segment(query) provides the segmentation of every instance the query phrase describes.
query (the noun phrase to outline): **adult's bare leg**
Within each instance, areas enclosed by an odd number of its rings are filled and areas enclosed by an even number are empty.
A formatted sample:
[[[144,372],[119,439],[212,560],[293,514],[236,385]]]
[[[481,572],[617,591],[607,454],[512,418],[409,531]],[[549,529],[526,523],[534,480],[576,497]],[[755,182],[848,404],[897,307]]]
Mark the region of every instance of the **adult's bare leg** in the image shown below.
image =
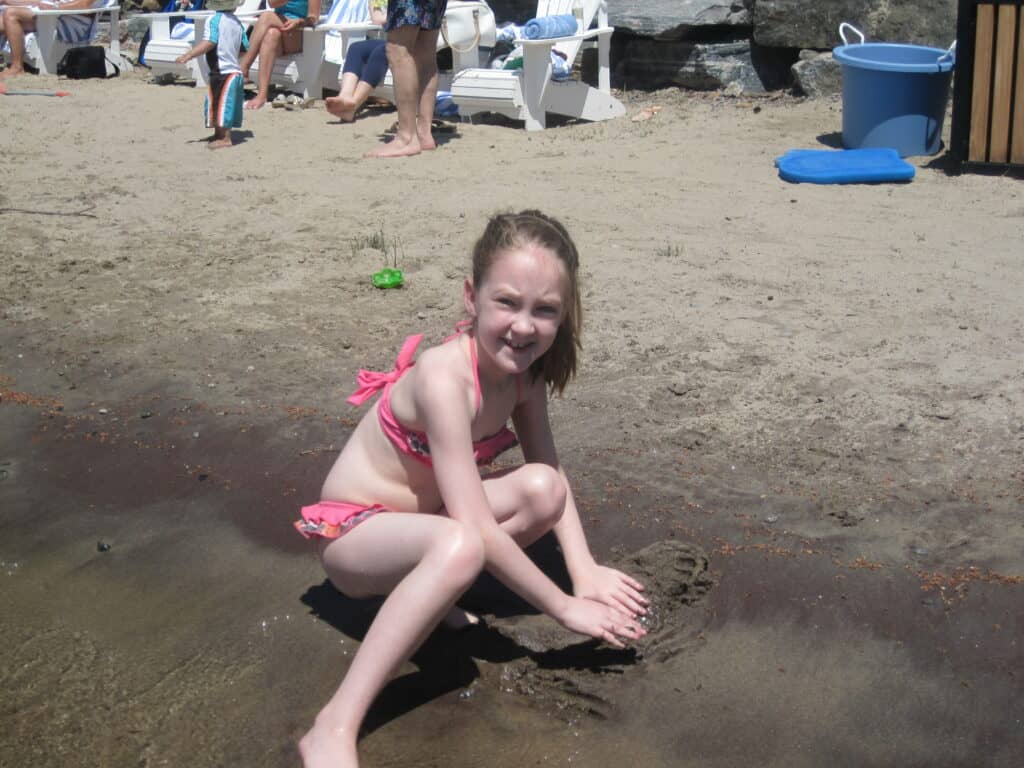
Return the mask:
[[[362,523],[346,535],[324,545],[320,554],[327,574],[337,588],[354,597],[388,594],[359,648],[339,688],[318,715],[313,727],[300,741],[299,748],[305,768],[355,768],[358,764],[356,745],[359,729],[371,704],[402,663],[406,661],[479,574],[484,564],[484,546],[477,533],[459,522],[440,516],[424,514],[381,513]]]
[[[243,108],[251,110],[259,109],[265,105],[269,95],[270,82],[276,57],[283,51],[283,41],[280,27],[270,26],[263,37],[263,41],[259,51],[260,63],[257,92],[256,97],[245,103]]]
[[[263,41],[267,31],[273,28],[282,26],[284,22],[275,12],[262,12],[259,17],[252,33],[249,37],[249,47],[238,62],[245,80],[250,80],[250,70],[256,58],[260,54]]]
[[[24,74],[25,33],[35,31],[35,17],[29,8],[13,6],[2,9],[3,19],[3,31],[6,35],[9,43],[11,55],[11,64],[0,73],[0,80]]]
[[[414,54],[417,63],[421,90],[418,104],[417,133],[421,149],[425,151],[436,149],[436,144],[431,131],[438,87],[438,76],[436,47],[439,30],[421,30],[416,42]]]
[[[421,150],[416,127],[418,105],[421,94],[418,65],[414,57],[414,52],[418,38],[422,31],[417,26],[405,25],[388,32],[386,53],[394,84],[395,101],[398,112],[398,130],[393,140],[366,153],[368,157],[388,158],[408,156],[418,154]]]

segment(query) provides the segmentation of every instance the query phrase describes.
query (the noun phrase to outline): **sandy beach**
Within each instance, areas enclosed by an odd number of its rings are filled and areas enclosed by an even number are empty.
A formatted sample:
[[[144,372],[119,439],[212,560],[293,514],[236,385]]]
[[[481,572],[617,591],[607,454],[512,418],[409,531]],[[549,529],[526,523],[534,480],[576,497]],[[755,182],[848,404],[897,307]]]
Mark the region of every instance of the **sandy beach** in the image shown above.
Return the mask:
[[[823,766],[1017,766],[1024,751],[1024,305],[1021,301],[1024,188],[1018,178],[954,173],[945,156],[911,158],[917,177],[905,185],[797,186],[780,180],[772,160],[789,149],[838,146],[843,104],[786,97],[736,98],[671,91],[622,93],[628,116],[602,124],[565,123],[536,134],[496,121],[452,125],[435,152],[396,162],[363,159],[396,118],[383,110],[342,126],[322,108],[247,112],[237,147],[207,152],[200,89],[155,85],[139,72],[108,81],[23,77],[8,87],[70,89],[70,98],[0,97],[0,649],[0,766],[296,766],[294,745],[339,681],[374,610],[333,593],[308,545],[290,527],[300,505],[315,501],[325,473],[360,413],[345,404],[359,368],[387,369],[408,333],[442,340],[458,318],[471,245],[491,212],[535,207],[559,217],[576,238],[584,268],[584,350],[578,379],[550,407],[561,458],[573,482],[593,549],[603,559],[654,565],[647,580],[659,585],[679,556],[686,589],[655,594],[664,645],[629,656],[592,648],[550,652],[518,634],[522,611],[503,597],[488,629],[456,637],[436,635],[384,694],[360,744],[366,768],[389,766]],[[402,290],[375,290],[369,276],[387,263],[404,270]],[[628,559],[666,541],[681,545],[659,559]],[[630,118],[657,105],[651,120]]]

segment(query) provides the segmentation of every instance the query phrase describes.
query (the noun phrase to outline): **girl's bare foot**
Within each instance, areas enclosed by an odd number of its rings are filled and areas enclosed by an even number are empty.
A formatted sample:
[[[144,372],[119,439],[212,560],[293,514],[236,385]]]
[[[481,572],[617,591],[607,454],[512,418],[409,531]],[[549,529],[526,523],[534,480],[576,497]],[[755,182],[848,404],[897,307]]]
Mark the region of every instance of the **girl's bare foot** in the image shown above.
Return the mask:
[[[227,136],[222,138],[215,138],[210,141],[207,147],[212,150],[232,147],[234,145],[230,136]]]
[[[442,624],[449,629],[456,630],[461,630],[479,624],[481,620],[477,615],[456,606],[453,606],[448,612],[442,620]]]
[[[299,742],[298,747],[304,768],[358,768],[358,757],[355,740],[332,729],[318,720]]]

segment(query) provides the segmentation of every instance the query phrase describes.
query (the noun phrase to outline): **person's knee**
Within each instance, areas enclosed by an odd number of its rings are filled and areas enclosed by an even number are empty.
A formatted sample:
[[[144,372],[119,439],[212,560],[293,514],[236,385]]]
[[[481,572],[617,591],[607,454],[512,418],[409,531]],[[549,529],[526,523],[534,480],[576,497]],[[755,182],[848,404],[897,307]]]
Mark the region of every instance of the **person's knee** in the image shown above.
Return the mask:
[[[270,46],[275,48],[282,39],[282,33],[279,27],[271,27],[266,32],[263,43],[264,47]]]
[[[386,57],[392,68],[405,62],[412,60],[412,53],[408,47],[401,43],[396,43],[389,40],[386,44],[385,51]]]
[[[452,586],[461,591],[469,587],[483,569],[485,561],[485,552],[482,539],[476,530],[467,525],[453,521],[436,546],[438,557],[442,560],[444,572],[452,581]]]
[[[562,517],[567,499],[567,489],[564,481],[559,472],[548,464],[527,464],[522,470],[524,474],[522,488],[532,517],[546,528],[553,527]]]

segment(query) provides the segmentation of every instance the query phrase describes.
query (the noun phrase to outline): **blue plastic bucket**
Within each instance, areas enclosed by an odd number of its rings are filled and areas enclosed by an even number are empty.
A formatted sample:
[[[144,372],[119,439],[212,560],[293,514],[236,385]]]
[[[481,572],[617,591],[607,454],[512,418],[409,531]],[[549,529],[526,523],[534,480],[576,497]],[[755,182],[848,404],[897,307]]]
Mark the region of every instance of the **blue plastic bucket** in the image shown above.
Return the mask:
[[[896,149],[900,156],[931,155],[939,151],[954,62],[954,47],[948,50],[916,45],[860,42],[834,48],[833,55],[843,68],[843,102],[842,141],[845,148],[867,148],[890,147]],[[840,33],[845,43],[842,27]]]

